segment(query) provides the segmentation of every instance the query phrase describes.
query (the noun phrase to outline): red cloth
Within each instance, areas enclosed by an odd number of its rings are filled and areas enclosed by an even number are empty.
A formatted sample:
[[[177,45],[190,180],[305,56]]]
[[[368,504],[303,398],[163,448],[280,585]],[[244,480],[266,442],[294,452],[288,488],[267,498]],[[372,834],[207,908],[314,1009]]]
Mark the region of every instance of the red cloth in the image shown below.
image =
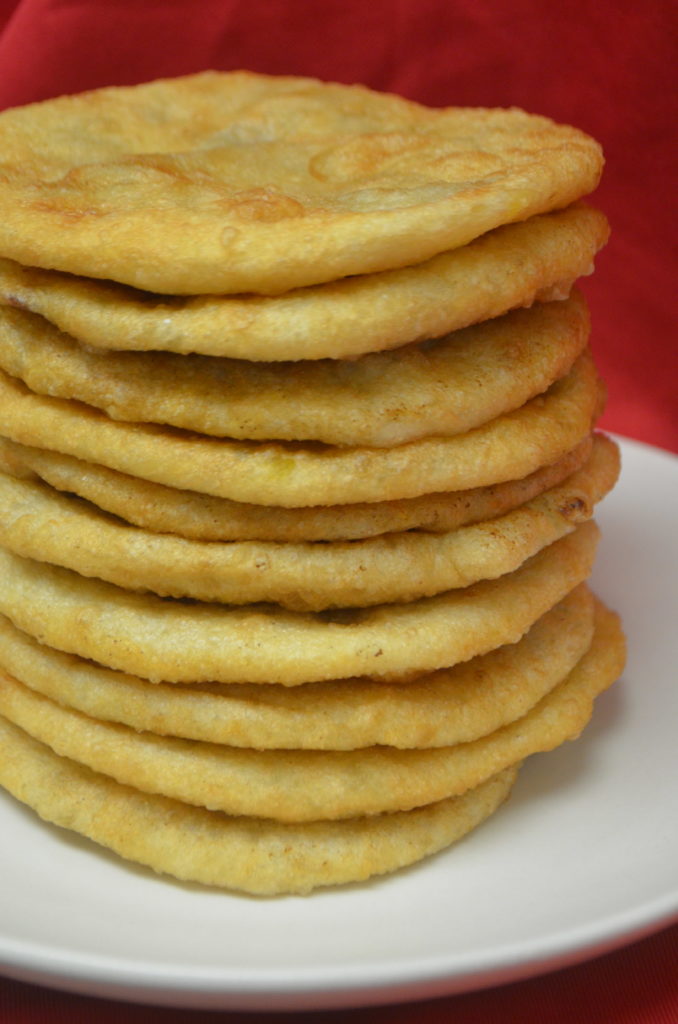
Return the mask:
[[[211,68],[311,75],[391,90],[428,104],[515,105],[582,127],[603,142],[609,166],[596,199],[613,224],[613,240],[599,258],[596,276],[586,284],[594,316],[594,350],[611,393],[604,425],[623,433],[678,451],[677,358],[674,331],[675,286],[675,219],[672,190],[675,177],[675,131],[676,9],[673,1],[575,0],[552,4],[537,0],[337,0],[105,0],[0,0],[0,108],[105,84],[124,84]],[[588,963],[510,986],[417,1005],[304,1015],[305,1022],[399,1024],[417,1019],[422,1024],[524,1024],[547,1021],[551,1024],[675,1024],[678,1020],[678,927]],[[1,1024],[32,1024],[39,1021],[191,1024],[215,1020],[214,1014],[133,1007],[50,991],[0,980]],[[289,1018],[233,1013],[227,1019],[255,1024]]]

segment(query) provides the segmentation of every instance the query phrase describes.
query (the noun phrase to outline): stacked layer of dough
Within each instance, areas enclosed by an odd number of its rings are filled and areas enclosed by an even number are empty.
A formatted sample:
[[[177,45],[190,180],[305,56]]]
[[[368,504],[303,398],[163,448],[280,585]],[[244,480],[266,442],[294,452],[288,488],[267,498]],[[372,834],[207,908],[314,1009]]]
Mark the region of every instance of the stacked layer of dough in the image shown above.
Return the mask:
[[[127,89],[106,90],[5,112],[0,125],[0,784],[42,816],[169,875],[257,894],[300,892],[396,870],[456,841],[487,818],[507,797],[522,760],[577,736],[591,715],[594,698],[621,673],[625,649],[618,621],[587,589],[598,537],[592,511],[618,477],[618,449],[594,430],[605,396],[590,353],[587,304],[575,287],[608,237],[604,215],[579,201],[596,186],[602,164],[598,145],[575,130],[518,111],[432,110],[366,90],[293,78],[211,73]]]

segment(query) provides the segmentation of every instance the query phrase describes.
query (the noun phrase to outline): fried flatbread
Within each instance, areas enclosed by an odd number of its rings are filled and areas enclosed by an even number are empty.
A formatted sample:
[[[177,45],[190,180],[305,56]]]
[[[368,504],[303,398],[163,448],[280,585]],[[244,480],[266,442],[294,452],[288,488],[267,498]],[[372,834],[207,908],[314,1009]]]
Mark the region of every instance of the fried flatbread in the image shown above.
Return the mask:
[[[38,315],[0,306],[0,368],[22,381],[35,393],[85,402],[117,420],[159,423],[214,436],[246,440],[314,440],[337,445],[390,447],[428,436],[460,434],[519,407],[568,372],[589,341],[589,314],[583,296],[577,291],[570,300],[537,304],[424,344],[366,356],[352,361],[320,360],[295,363],[257,363],[204,356],[163,353],[109,352],[86,349]]]
[[[39,313],[70,335],[97,348],[128,350],[157,350],[266,361],[351,357],[432,338],[499,315],[542,298],[567,296],[572,282],[591,271],[596,252],[608,239],[608,225],[603,213],[580,203],[566,209],[530,218],[527,222],[500,227],[467,245],[413,267],[347,278],[316,287],[298,289],[277,297],[243,296],[164,296],[140,292],[122,285],[43,270],[0,259],[0,301]]]
[[[7,111],[0,115],[0,253],[23,264],[57,269],[172,294],[271,292],[412,264],[466,243],[495,227],[567,205],[596,188],[603,162],[599,145],[580,131],[519,110],[433,109],[360,87],[243,72],[207,73],[131,87],[103,89]]]
[[[256,504],[288,506],[341,504],[399,499],[445,490],[458,490],[494,484],[528,475],[545,464],[556,461],[586,437],[602,408],[603,390],[588,348],[578,359],[569,374],[520,408],[461,436],[426,438],[388,449],[323,446],[316,443],[250,442],[209,438],[155,425],[121,423],[84,404],[32,394],[24,385],[0,372],[0,434],[24,444],[53,449],[158,483]]]
[[[19,628],[48,645],[153,681],[279,683],[287,685],[357,676],[390,677],[447,667],[521,638],[531,625],[590,575],[598,538],[598,527],[590,520],[504,577],[409,603],[318,613],[291,612],[274,605],[229,606],[179,601],[136,593],[56,567],[20,558],[0,548],[0,610]]]
[[[41,480],[60,490],[75,494],[124,521],[156,533],[167,533],[203,541],[261,540],[286,542],[351,540],[414,529],[441,533],[504,514],[563,481],[588,461],[594,437],[589,437],[555,463],[543,466],[525,478],[471,490],[433,494],[390,502],[307,508],[282,508],[236,503],[226,499],[167,487],[56,452],[16,444],[0,437],[0,471],[22,478]]]
[[[237,684],[153,684],[41,645],[0,616],[0,667],[27,686],[65,706],[104,721],[119,722],[136,730],[255,749],[352,749],[380,745],[402,748],[426,748],[465,743],[487,734],[524,715],[571,671],[590,645],[593,634],[593,596],[583,583],[537,622],[517,644],[502,647],[457,666],[397,683],[359,679],[311,683],[298,687]]]
[[[619,453],[614,441],[599,436],[588,463],[562,483],[503,516],[442,534],[409,531],[360,541],[297,544],[272,542],[203,542],[157,534],[117,522],[75,498],[62,495],[47,486],[0,473],[0,543],[9,550],[24,557],[59,565],[133,590],[238,605],[266,601],[291,609],[319,611],[328,608],[363,607],[384,603],[409,601],[505,574],[592,516],[595,505],[611,490],[619,473]]]
[[[514,767],[465,795],[412,811],[345,821],[288,825],[268,820],[229,817],[166,798],[142,793],[57,755],[0,716],[0,784],[45,820],[85,836],[123,857],[182,880],[264,896],[292,893],[305,894],[318,887],[364,881],[371,876],[397,870],[451,845],[490,816],[508,796],[517,774]]]
[[[408,809],[461,794],[538,751],[544,753],[579,735],[591,716],[595,697],[614,682],[623,668],[625,653],[623,636],[616,616],[598,606],[593,644],[570,674],[521,719],[470,743],[425,750],[398,750],[381,746],[349,751],[278,750],[258,751],[140,733],[121,724],[105,723],[59,705],[0,671],[0,714],[58,753],[137,789],[230,814],[269,818],[286,822],[302,822],[353,817]]]

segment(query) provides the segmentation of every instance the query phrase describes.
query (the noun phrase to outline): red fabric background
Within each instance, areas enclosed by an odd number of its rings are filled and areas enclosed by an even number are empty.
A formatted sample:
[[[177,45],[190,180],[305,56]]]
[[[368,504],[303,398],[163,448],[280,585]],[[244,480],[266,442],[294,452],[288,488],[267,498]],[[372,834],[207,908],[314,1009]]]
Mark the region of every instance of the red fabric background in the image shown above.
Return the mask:
[[[676,282],[674,188],[676,165],[676,7],[672,0],[565,0],[552,4],[535,0],[235,0],[0,0],[0,108],[108,84],[126,84],[213,67],[311,75],[391,90],[428,104],[516,105],[586,129],[603,143],[609,165],[596,199],[613,224],[613,241],[599,258],[597,274],[586,284],[594,315],[594,349],[611,393],[604,424],[611,429],[678,451],[677,357],[675,335]],[[418,1005],[305,1016],[307,1022],[398,1024],[411,1021],[477,1024],[548,1022],[552,1024],[674,1024],[678,1021],[678,928],[670,930],[588,964],[496,990]],[[191,1024],[214,1019],[216,1015],[117,1005],[0,981],[1,1024],[34,1024],[39,1021]],[[237,1013],[227,1015],[232,1022],[290,1019]]]

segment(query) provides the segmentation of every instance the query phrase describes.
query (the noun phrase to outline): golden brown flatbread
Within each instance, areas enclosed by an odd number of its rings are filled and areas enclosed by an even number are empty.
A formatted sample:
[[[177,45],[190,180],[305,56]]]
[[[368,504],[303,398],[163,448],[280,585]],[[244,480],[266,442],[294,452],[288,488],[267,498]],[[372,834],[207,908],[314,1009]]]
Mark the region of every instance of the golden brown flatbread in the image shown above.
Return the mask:
[[[334,822],[327,821],[290,825],[263,819],[230,817],[159,796],[146,795],[54,753],[0,716],[0,784],[44,819],[85,836],[129,860],[183,880],[264,896],[309,892],[317,887],[363,881],[374,875],[391,872],[447,847],[479,825],[505,801],[518,773],[514,767],[465,795],[412,811]]]
[[[336,445],[390,447],[429,436],[460,434],[521,406],[567,373],[588,344],[589,314],[581,292],[568,300],[538,304],[426,343],[346,361],[324,360],[269,364],[203,356],[162,353],[106,352],[84,348],[37,315],[0,306],[0,367],[10,376],[21,379],[33,393],[81,401],[100,409],[115,420],[164,424],[203,434],[245,440],[311,440]]]
[[[35,395],[21,384],[0,371],[0,434],[20,443],[55,450],[162,484],[254,504],[296,507],[303,505],[332,505],[400,499],[445,490],[460,490],[520,478],[563,456],[587,437],[602,408],[604,393],[589,351],[583,352],[568,375],[555,383],[545,394],[473,431],[454,437],[425,438],[388,449],[329,446],[315,444],[231,441],[206,437],[155,425],[120,423],[81,403]]]
[[[496,229],[468,244],[413,267],[346,278],[314,287],[297,289],[275,297],[250,295],[220,296],[167,296],[138,291],[123,285],[25,266],[0,258],[0,301],[40,314],[70,335],[96,348],[128,350],[160,350],[264,361],[351,357],[432,338],[502,314],[515,307],[528,306],[538,299],[567,298],[572,282],[591,271],[595,254],[607,242],[609,228],[602,212],[577,203],[569,208]]]
[[[22,683],[57,702],[104,721],[119,722],[139,731],[258,749],[353,749],[381,744],[400,748],[433,747],[469,742],[522,716],[570,672],[591,644],[593,633],[593,596],[583,583],[539,620],[517,644],[502,647],[452,668],[398,682],[358,679],[312,683],[297,687],[237,684],[159,684],[114,671],[38,643],[0,615],[0,666]]]
[[[359,541],[297,544],[273,542],[203,542],[157,534],[117,522],[78,500],[58,493],[47,486],[0,473],[0,545],[21,556],[70,568],[85,576],[97,577],[131,590],[240,605],[267,600],[291,609],[319,611],[328,608],[361,607],[398,601],[409,601],[501,576],[590,518],[597,503],[611,490],[619,473],[619,452],[613,441],[600,437],[587,464],[562,483],[503,516],[441,534],[408,531]]]
[[[19,628],[48,645],[154,681],[279,683],[287,685],[356,676],[395,677],[447,667],[521,638],[532,624],[591,574],[599,530],[590,520],[504,577],[412,602],[317,613],[288,611],[275,605],[229,606],[179,601],[136,593],[56,567],[23,559],[0,548],[0,610]]]
[[[433,109],[363,88],[242,72],[208,73],[125,88],[109,88],[6,111],[0,117],[0,254],[25,264],[125,282],[136,287],[173,294],[272,292],[415,263],[466,243],[495,227],[565,206],[596,188],[602,168],[600,146],[580,131],[519,110]]]
[[[543,466],[525,478],[470,490],[424,495],[417,498],[339,506],[288,509],[232,502],[227,499],[167,487],[53,451],[20,445],[0,437],[0,471],[20,478],[42,480],[58,490],[74,494],[129,523],[157,533],[167,533],[202,541],[262,540],[286,542],[355,540],[377,535],[416,529],[439,534],[504,514],[558,484],[584,465],[592,451],[594,436],[590,436],[556,462]]]
[[[0,672],[0,714],[57,752],[136,789],[235,815],[262,817],[287,822],[302,822],[355,817],[410,809],[463,793],[535,753],[548,751],[579,735],[592,714],[594,699],[621,674],[625,657],[624,639],[616,616],[598,606],[593,644],[571,673],[522,718],[470,743],[420,750],[398,750],[387,746],[345,751],[283,750],[259,751],[141,733],[121,724],[105,723],[63,707]]]

